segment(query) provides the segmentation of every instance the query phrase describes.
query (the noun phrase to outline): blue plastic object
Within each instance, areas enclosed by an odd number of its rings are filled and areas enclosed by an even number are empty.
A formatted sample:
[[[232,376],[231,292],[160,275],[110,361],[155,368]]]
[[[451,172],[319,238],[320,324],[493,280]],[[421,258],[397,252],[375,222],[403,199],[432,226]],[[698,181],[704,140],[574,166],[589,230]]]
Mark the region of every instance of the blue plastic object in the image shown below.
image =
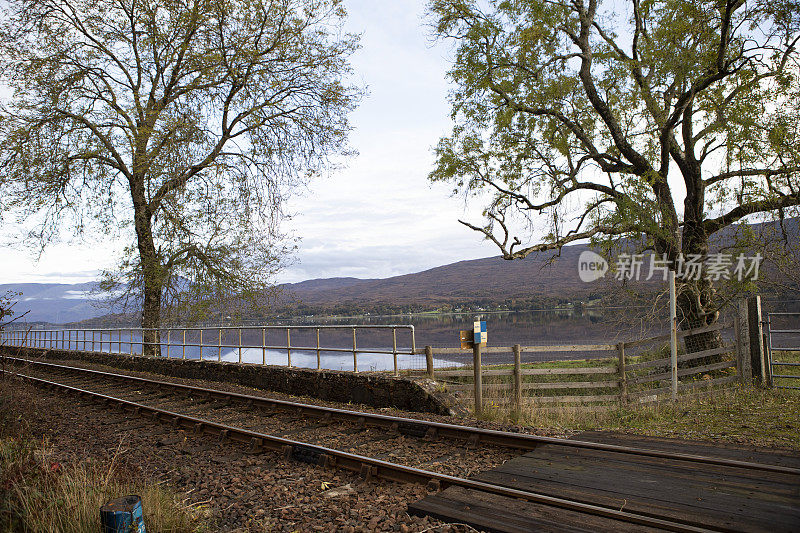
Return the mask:
[[[130,495],[112,500],[103,505],[100,509],[101,521],[101,533],[146,533],[141,498],[136,495]]]

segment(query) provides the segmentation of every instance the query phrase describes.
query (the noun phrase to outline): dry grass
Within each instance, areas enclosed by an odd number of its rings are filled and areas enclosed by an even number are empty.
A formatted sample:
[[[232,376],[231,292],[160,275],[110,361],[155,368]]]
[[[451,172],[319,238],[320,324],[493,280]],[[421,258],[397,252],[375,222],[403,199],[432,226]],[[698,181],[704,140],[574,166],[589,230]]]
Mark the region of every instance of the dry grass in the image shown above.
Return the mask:
[[[206,520],[193,509],[179,501],[167,488],[144,478],[138,470],[122,466],[115,455],[111,460],[77,459],[62,463],[49,443],[29,437],[25,425],[25,406],[15,401],[10,387],[0,382],[0,532],[71,533],[95,532],[100,530],[99,508],[108,500],[130,494],[137,494],[142,498],[147,532],[198,532],[207,530]]]
[[[487,388],[484,392],[484,418],[566,433],[590,430],[611,430],[672,437],[742,443],[800,449],[800,391],[784,389],[768,389],[749,386],[729,385],[723,388],[711,389],[695,395],[682,395],[676,403],[666,400],[659,402],[597,405],[565,404],[550,403],[538,405],[528,400],[519,411],[513,408],[513,391]],[[711,377],[730,375],[734,369],[726,369],[684,378],[680,382],[708,382]],[[774,354],[774,359],[786,362],[800,362],[800,352],[783,352]],[[535,364],[540,367],[586,366],[586,361],[560,361],[552,363]],[[783,366],[776,370],[782,374],[800,376],[800,367]],[[800,386],[800,380],[776,379],[776,384]],[[639,360],[657,359],[661,354],[652,352]],[[593,389],[592,395],[608,393],[605,389]],[[560,376],[544,376],[551,381]],[[613,360],[606,360],[604,364],[613,364]],[[578,395],[571,391],[563,394]],[[557,391],[550,388],[549,395]]]
[[[518,412],[490,397],[485,398],[484,418],[568,433],[590,430],[624,431],[648,435],[738,443],[800,449],[800,391],[780,390],[737,386],[712,391],[704,396],[682,397],[675,403],[667,401],[647,404],[614,405],[604,408],[575,405],[562,405],[551,407],[528,406]]]

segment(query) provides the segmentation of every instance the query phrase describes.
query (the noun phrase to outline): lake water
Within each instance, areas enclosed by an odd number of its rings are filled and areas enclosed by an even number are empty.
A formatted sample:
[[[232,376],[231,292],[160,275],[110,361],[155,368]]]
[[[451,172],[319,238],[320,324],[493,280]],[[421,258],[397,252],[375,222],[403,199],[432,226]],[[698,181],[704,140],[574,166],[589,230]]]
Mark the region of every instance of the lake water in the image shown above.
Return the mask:
[[[460,330],[471,330],[474,319],[487,321],[489,346],[612,344],[663,334],[668,331],[666,318],[662,312],[653,313],[651,309],[628,307],[623,309],[591,308],[516,312],[445,314],[424,314],[397,316],[368,316],[345,318],[328,318],[308,317],[271,321],[269,326],[291,326],[291,364],[298,367],[316,368],[317,362],[315,326],[342,326],[357,324],[373,326],[409,324],[414,326],[416,347],[458,347]],[[262,333],[260,328],[246,330],[242,336],[242,345],[259,347],[242,348],[240,356],[238,330],[224,330],[220,339],[218,327],[211,326],[203,330],[203,359],[260,363],[286,366],[289,357],[286,348],[261,349]],[[357,331],[358,367],[360,371],[393,370],[394,356],[375,352],[392,350],[392,329],[366,329]],[[339,370],[353,370],[352,329],[321,329],[320,344],[323,348],[338,348],[349,352],[320,351],[320,368]],[[199,343],[200,331],[187,332],[185,349],[181,331],[171,332],[167,349],[167,333],[162,333],[162,354],[175,358],[200,359]],[[118,335],[95,335],[95,350],[117,353],[130,353],[130,333],[123,330],[121,345]],[[557,352],[523,353],[523,362],[582,357],[586,358],[609,357],[614,353],[598,352]],[[458,355],[437,355],[433,364],[437,367],[452,367],[471,363],[471,354]],[[402,354],[398,354],[398,369],[425,369],[425,355]],[[286,347],[286,329],[263,331],[265,346]],[[412,342],[409,330],[396,329],[398,352],[409,352]],[[509,354],[484,354],[485,363],[505,363],[513,360]],[[83,339],[72,337],[72,349],[83,349]],[[140,352],[141,338],[134,334],[134,351]],[[87,338],[86,348],[91,350],[91,339]],[[309,330],[298,326],[312,326]]]

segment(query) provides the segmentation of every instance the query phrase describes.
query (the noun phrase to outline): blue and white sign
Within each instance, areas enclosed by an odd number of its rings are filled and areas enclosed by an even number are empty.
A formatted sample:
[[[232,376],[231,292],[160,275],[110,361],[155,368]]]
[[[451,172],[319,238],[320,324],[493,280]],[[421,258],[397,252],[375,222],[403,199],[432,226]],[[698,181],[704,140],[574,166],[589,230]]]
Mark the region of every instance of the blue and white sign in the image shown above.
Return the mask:
[[[486,321],[475,321],[474,323],[473,330],[474,338],[473,342],[476,344],[487,344],[487,328]]]

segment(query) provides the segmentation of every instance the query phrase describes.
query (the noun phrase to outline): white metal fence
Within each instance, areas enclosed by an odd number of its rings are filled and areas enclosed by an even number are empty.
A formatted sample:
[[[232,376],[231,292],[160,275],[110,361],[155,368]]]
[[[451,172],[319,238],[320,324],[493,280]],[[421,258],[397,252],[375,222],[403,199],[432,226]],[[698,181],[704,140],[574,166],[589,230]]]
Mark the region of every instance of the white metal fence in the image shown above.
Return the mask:
[[[414,326],[405,324],[385,325],[350,325],[282,326],[229,326],[186,328],[164,328],[157,330],[138,328],[84,329],[20,329],[0,331],[0,341],[2,345],[73,351],[89,351],[136,356],[144,354],[146,345],[167,358],[210,360],[306,367],[345,369],[342,354],[352,354],[352,370],[358,372],[360,363],[374,370],[393,370],[396,375],[401,369],[410,367],[416,347]],[[145,332],[154,332],[153,341],[145,338]],[[338,367],[329,362],[335,359]],[[391,361],[386,361],[387,356],[392,356]]]

